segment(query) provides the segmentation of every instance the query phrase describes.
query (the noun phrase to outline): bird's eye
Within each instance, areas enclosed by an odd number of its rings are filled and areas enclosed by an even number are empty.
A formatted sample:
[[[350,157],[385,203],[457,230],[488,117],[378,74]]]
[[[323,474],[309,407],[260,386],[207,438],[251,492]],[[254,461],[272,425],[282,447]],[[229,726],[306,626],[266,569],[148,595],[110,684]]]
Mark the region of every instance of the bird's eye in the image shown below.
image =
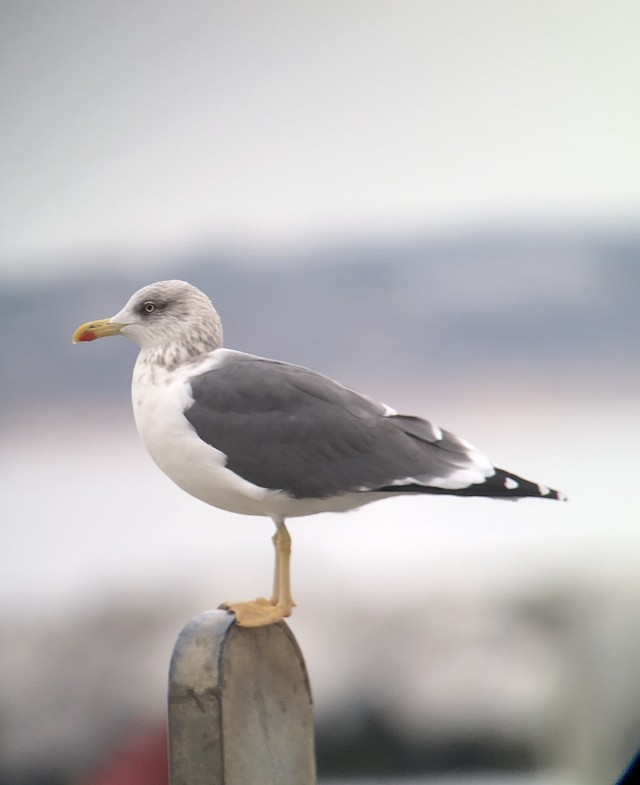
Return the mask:
[[[143,308],[146,313],[151,313],[156,310],[156,306],[154,302],[150,301],[148,301],[144,303]]]

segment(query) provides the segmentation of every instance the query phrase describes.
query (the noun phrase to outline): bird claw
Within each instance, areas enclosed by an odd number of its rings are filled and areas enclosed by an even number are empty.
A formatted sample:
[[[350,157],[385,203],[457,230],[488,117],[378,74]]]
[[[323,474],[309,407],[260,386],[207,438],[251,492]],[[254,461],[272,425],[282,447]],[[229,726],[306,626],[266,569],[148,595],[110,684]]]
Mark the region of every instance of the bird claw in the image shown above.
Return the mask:
[[[236,622],[239,626],[246,627],[258,627],[265,626],[279,622],[284,618],[291,615],[291,609],[278,604],[274,605],[264,598],[257,598],[256,600],[243,602],[224,602],[218,607],[232,613],[236,616]]]

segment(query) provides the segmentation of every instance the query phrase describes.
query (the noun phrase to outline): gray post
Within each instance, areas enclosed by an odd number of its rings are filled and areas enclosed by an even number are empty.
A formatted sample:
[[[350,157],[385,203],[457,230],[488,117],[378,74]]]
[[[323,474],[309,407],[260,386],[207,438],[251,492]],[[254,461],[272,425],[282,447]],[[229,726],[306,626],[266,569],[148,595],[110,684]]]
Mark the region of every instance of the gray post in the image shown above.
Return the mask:
[[[283,622],[270,626],[250,629],[238,627],[232,614],[222,611],[211,611],[199,615],[186,624],[179,636],[172,655],[169,682],[169,764],[171,785],[314,785],[316,781],[313,724],[310,689],[302,654],[291,632]]]

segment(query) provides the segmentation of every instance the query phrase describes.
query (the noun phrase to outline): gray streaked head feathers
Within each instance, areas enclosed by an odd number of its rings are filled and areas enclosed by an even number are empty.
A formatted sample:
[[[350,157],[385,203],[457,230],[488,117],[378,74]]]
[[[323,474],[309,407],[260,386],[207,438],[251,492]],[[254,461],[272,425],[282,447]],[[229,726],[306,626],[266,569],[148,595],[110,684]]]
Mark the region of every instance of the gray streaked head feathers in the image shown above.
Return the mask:
[[[176,347],[181,346],[177,363],[201,356],[222,346],[223,334],[220,319],[209,298],[195,287],[181,280],[169,280],[151,284],[142,288],[131,297],[125,306],[111,321],[124,324],[121,332],[143,348],[166,354]]]

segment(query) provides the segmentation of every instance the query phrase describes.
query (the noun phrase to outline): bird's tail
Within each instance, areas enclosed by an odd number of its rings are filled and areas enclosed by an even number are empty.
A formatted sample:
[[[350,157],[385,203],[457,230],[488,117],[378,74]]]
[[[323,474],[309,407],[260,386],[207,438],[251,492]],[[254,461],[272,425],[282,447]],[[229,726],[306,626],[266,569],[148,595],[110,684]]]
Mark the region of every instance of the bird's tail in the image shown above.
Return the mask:
[[[443,488],[413,483],[390,486],[379,490],[387,491],[441,495],[450,495],[470,497],[486,497],[500,499],[511,499],[515,500],[528,497],[550,499],[563,501],[567,499],[566,495],[559,491],[537,483],[532,482],[512,473],[496,467],[495,473],[481,483],[474,484],[458,489]]]

